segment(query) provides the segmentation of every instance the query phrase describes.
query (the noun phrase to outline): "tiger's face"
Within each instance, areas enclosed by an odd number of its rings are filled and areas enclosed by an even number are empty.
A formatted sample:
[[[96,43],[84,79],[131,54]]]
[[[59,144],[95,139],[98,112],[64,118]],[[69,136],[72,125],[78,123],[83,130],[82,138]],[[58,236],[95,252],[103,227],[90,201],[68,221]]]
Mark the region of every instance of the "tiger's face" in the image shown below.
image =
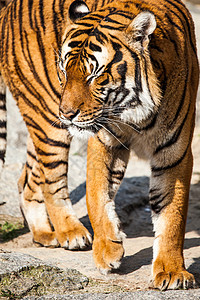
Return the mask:
[[[128,19],[129,24],[126,23],[123,16],[121,22],[117,11],[108,12],[90,13],[86,16],[78,21],[71,28],[67,30],[64,36],[59,66],[62,73],[63,88],[60,106],[60,120],[68,129],[72,135],[91,133],[95,133],[104,127],[104,129],[113,122],[130,122],[136,125],[149,118],[150,115],[156,111],[159,104],[160,93],[150,60],[148,48],[149,40],[149,35],[152,34],[156,26],[155,18],[152,13],[146,12],[141,13],[130,21],[130,15]]]

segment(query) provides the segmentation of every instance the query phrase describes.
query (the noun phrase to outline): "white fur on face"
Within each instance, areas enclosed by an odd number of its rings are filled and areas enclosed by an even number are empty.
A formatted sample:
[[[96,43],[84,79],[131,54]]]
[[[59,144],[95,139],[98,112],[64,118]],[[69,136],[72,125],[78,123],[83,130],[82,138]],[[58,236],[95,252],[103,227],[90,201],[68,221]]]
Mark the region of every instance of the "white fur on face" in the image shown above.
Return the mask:
[[[84,140],[88,140],[90,137],[94,136],[95,133],[91,132],[93,131],[85,130],[87,129],[82,130],[77,127],[69,126],[68,130],[71,136],[76,136],[76,137]]]

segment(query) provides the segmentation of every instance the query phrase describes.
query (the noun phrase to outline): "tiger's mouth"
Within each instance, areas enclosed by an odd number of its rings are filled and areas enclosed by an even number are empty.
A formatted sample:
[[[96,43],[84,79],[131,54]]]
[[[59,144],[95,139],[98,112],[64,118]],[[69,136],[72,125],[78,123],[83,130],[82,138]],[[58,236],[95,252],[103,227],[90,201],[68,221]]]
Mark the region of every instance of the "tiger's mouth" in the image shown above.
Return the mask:
[[[85,126],[72,124],[71,125],[67,127],[67,129],[72,137],[76,136],[77,137],[83,139],[87,139],[97,134],[100,129],[101,128],[97,128],[97,126],[89,125]]]
[[[76,136],[80,138],[87,138],[96,134],[101,128],[101,126],[100,125],[95,123],[95,120],[81,121],[70,120],[65,118],[62,114],[60,114],[59,119],[61,123],[62,126],[68,130],[71,136]]]
[[[119,106],[117,109],[112,109],[112,113],[110,113],[110,110],[103,111],[103,112],[94,118],[87,120],[80,121],[76,118],[71,120],[65,118],[65,116],[61,113],[59,118],[61,122],[69,132],[71,136],[75,136],[79,138],[87,139],[92,136],[96,134],[101,130],[103,130],[109,133],[113,136],[115,136],[118,132],[122,133],[125,128],[127,133],[130,129],[138,133],[140,133],[140,131],[139,127],[135,124],[126,120],[126,121],[121,118],[123,111],[124,113],[124,108],[123,106],[120,110]],[[129,108],[127,105],[125,108]]]

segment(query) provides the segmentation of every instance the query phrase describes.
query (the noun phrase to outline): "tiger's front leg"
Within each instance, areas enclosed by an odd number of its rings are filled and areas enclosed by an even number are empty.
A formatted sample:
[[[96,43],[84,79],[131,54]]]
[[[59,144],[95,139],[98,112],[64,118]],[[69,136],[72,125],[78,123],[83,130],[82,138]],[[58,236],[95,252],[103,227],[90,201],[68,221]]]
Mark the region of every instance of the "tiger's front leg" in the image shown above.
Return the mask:
[[[96,266],[101,272],[105,274],[112,269],[118,268],[124,253],[123,244],[124,233],[120,229],[120,223],[115,211],[114,198],[116,192],[123,178],[129,156],[129,151],[122,146],[112,147],[108,147],[105,145],[101,135],[101,139],[97,137],[90,139],[88,145],[87,168],[87,204],[89,217],[94,231],[93,250],[93,255]]]
[[[152,282],[154,287],[161,290],[170,289],[177,289],[182,288],[186,289],[194,286],[195,282],[193,275],[186,271],[184,263],[183,253],[183,249],[188,203],[189,190],[192,167],[192,155],[190,145],[181,158],[165,167],[159,167],[154,164],[152,167],[152,175],[150,183],[150,202],[152,210],[153,221],[155,234],[155,239],[153,249],[153,259],[152,274],[153,278]]]
[[[25,166],[21,177],[19,181],[19,191],[21,195],[21,207],[33,236],[34,241],[45,246],[57,246],[58,243],[63,247],[69,249],[80,249],[84,248],[90,244],[92,240],[89,232],[78,219],[72,207],[68,192],[67,178],[68,164],[68,155],[70,140],[65,130],[54,128],[48,128],[48,133],[41,132],[31,133],[34,138],[34,146],[31,138],[29,138],[27,156],[27,162]]]

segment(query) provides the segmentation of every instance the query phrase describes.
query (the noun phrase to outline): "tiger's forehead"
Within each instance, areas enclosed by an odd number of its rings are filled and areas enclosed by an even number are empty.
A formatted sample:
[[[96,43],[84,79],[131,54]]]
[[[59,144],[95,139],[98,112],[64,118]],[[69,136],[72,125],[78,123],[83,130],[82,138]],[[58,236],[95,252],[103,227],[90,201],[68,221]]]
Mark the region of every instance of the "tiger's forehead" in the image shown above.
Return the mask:
[[[83,62],[87,64],[91,64],[95,65],[98,63],[99,67],[103,66],[104,64],[105,66],[108,61],[109,55],[109,43],[105,41],[101,44],[98,39],[99,32],[96,30],[90,35],[81,34],[80,36],[76,36],[75,38],[70,38],[65,40],[63,44],[61,54],[62,58],[64,61],[66,66],[71,63],[73,64],[78,61]]]

